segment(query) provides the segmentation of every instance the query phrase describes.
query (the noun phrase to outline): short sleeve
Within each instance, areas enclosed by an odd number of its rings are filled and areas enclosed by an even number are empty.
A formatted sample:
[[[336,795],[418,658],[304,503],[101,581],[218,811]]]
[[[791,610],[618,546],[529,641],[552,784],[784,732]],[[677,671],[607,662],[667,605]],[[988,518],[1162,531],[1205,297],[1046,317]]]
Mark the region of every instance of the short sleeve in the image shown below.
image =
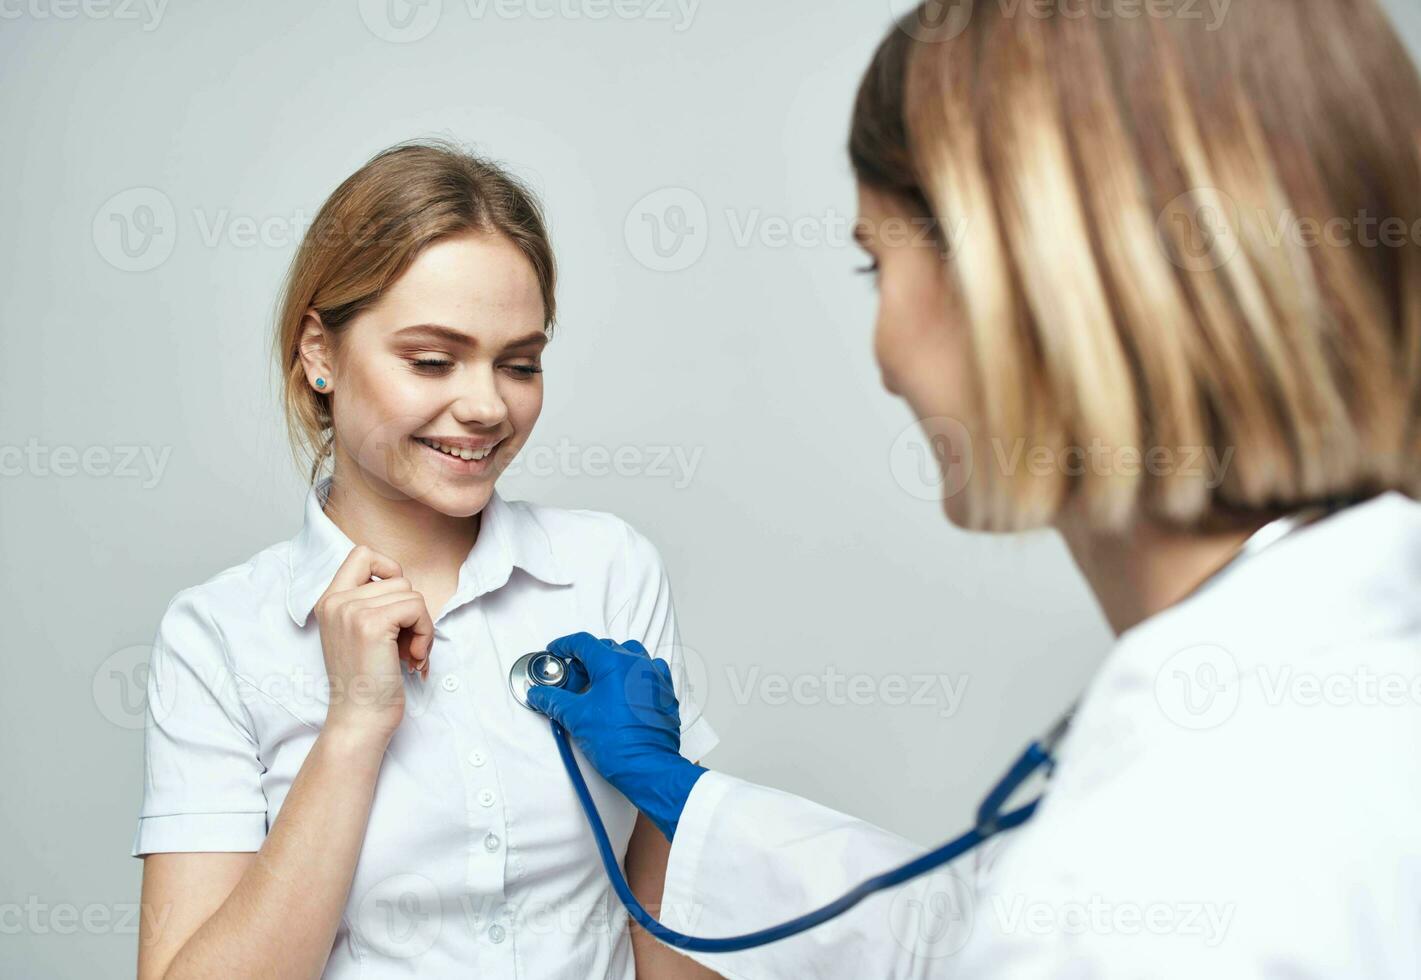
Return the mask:
[[[221,632],[192,590],[184,590],[171,601],[160,622],[151,653],[146,688],[143,800],[130,855],[137,857],[156,852],[229,851],[258,851],[267,833],[267,805],[260,777],[264,772],[250,720],[238,693]]]
[[[705,665],[699,654],[681,643],[669,578],[658,551],[649,539],[624,522],[626,537],[624,556],[623,580],[628,590],[626,600],[611,620],[612,638],[618,641],[637,640],[654,656],[667,660],[672,670],[673,685],[679,705],[681,724],[681,754],[690,761],[701,760],[720,740],[703,713],[708,677]]]

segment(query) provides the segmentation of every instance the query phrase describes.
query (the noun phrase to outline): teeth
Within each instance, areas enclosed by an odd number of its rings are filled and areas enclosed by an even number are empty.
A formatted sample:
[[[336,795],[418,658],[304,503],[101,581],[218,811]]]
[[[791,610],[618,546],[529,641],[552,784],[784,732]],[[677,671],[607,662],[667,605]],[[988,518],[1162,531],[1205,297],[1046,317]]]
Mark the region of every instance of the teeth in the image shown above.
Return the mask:
[[[421,438],[417,440],[430,447],[465,460],[481,460],[490,454],[494,447],[488,447],[476,450],[467,448],[452,447],[430,440]]]

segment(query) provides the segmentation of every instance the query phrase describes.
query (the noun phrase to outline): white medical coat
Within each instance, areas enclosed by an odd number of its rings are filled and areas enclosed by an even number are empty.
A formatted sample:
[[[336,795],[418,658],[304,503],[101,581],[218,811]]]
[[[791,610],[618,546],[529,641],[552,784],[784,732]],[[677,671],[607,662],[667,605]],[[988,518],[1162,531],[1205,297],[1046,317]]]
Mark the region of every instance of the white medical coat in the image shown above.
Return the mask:
[[[1122,633],[1083,696],[1042,804],[1032,820],[947,869],[870,898],[842,917],[809,933],[752,951],[694,956],[728,978],[1089,977],[1210,978],[1421,977],[1421,505],[1393,491],[1304,527],[1228,570],[1197,594]],[[921,854],[924,848],[868,824],[794,796],[712,771],[697,781],[680,821],[670,856],[662,915],[667,926],[713,937],[754,931],[813,909],[874,874]]]

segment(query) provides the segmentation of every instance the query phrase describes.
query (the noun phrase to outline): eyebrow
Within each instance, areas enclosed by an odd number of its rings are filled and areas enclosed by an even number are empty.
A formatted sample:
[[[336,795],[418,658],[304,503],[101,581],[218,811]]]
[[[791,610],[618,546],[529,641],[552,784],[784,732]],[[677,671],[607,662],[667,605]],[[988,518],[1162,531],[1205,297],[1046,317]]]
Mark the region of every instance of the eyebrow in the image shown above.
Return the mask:
[[[478,341],[471,335],[442,324],[425,323],[408,326],[400,329],[392,336],[403,339],[417,337],[426,337],[441,340],[457,346],[475,348],[479,346]],[[515,348],[535,345],[542,347],[549,341],[545,331],[538,331],[514,340],[507,344],[506,348]]]

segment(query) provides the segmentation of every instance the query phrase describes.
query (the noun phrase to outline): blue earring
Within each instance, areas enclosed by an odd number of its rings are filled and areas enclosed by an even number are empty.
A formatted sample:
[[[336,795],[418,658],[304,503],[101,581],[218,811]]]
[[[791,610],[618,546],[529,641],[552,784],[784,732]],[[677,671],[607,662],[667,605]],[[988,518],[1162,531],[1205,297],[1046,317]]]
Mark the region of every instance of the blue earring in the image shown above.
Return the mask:
[[[319,388],[324,388],[326,384],[325,379],[317,377],[315,384]]]

